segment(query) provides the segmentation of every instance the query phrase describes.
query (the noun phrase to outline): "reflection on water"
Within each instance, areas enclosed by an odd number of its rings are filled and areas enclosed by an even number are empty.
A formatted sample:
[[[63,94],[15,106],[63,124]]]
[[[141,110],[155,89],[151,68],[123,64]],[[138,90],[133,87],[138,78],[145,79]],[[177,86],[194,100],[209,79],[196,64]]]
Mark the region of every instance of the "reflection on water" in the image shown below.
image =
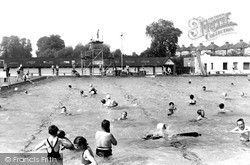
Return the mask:
[[[250,95],[249,83],[245,77],[192,77],[192,84],[188,84],[189,77],[126,78],[68,78],[52,78],[44,80],[35,84],[30,84],[20,87],[18,91],[11,90],[2,92],[0,96],[0,105],[7,109],[6,111],[0,111],[0,140],[1,144],[0,149],[1,152],[29,152],[42,140],[48,137],[47,129],[49,125],[54,124],[65,131],[68,138],[72,140],[79,135],[83,136],[87,139],[89,144],[93,151],[95,151],[95,143],[94,136],[96,131],[100,129],[100,124],[103,119],[107,119],[111,121],[111,130],[118,142],[118,145],[113,147],[113,155],[110,159],[106,160],[96,157],[99,164],[197,164],[235,164],[246,161],[246,157],[240,156],[249,153],[249,143],[244,144],[240,143],[238,135],[232,134],[229,131],[235,127],[235,121],[239,118],[243,117],[246,121],[246,125],[250,125],[250,104],[247,97],[241,97],[238,92],[244,91],[246,96]],[[144,134],[154,130],[158,122],[166,123],[171,134],[191,132],[197,132],[202,134],[202,136],[196,137],[178,137],[177,139],[167,140],[162,139],[145,141],[140,139]],[[71,151],[63,151],[65,164],[78,164],[80,160],[80,155]],[[101,105],[100,100],[106,97],[107,93],[111,95],[113,99],[117,101],[119,105],[117,108],[107,108]],[[97,90],[98,94],[94,96],[80,97],[79,90],[87,91],[91,82]],[[204,109],[207,119],[196,122],[190,122],[190,120],[197,119],[197,109]],[[175,103],[177,110],[172,116],[167,116],[170,101]],[[219,104],[224,103],[229,112],[225,114],[218,114]],[[113,120],[120,117],[123,111],[128,111],[128,120],[120,121]],[[197,102],[198,103],[191,107],[188,103],[190,93],[194,95]],[[73,114],[69,116],[60,114],[60,109],[62,105],[67,107],[68,112]],[[226,100],[222,95],[223,92],[227,92],[228,96]],[[202,90],[203,85],[207,86],[207,91]],[[25,89],[29,91],[30,95],[24,93]],[[68,89],[69,83],[74,88]],[[230,82],[234,83],[233,87]]]

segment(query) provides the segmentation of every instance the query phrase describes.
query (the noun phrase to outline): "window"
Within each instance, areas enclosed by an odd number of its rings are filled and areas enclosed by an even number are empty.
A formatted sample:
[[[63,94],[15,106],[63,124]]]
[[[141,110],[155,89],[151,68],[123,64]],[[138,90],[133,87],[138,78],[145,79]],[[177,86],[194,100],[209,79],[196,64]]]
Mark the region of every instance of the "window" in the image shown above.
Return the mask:
[[[227,67],[227,63],[225,62],[223,62],[223,70],[227,70],[228,68]]]
[[[238,70],[238,66],[237,68],[238,63],[237,62],[233,62],[233,70]]]
[[[249,70],[250,68],[250,63],[248,62],[244,62],[243,65],[243,70]]]
[[[211,63],[211,70],[213,70],[213,63]]]

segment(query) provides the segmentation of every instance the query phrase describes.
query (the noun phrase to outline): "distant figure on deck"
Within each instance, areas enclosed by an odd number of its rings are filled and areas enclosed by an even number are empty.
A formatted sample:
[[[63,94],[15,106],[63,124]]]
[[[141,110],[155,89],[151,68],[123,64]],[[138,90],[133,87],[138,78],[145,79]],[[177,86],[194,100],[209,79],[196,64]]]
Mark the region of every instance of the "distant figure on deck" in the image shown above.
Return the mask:
[[[241,118],[239,119],[238,119],[236,123],[237,123],[237,127],[230,131],[232,133],[236,133],[240,134],[240,140],[244,142],[249,142],[250,129],[249,128],[245,126],[245,123],[243,119]]]
[[[113,134],[110,133],[110,122],[107,120],[103,120],[101,124],[102,131],[97,131],[95,135],[96,145],[96,153],[99,157],[103,157],[106,158],[112,155],[112,145],[117,145],[117,142],[113,135]]]
[[[167,73],[168,75],[172,74],[172,71],[170,67],[167,68]]]
[[[89,146],[88,145],[87,141],[84,137],[80,136],[77,136],[74,140],[74,145],[76,150],[78,150],[83,151],[81,158],[81,163],[85,165],[89,164],[93,165],[97,165],[98,164],[95,159],[94,156],[93,152]]]
[[[20,77],[21,80],[23,80],[23,68],[21,63],[20,65],[17,69],[17,83]]]
[[[191,105],[195,105],[196,104],[196,100],[194,100],[194,95],[192,93],[190,96],[189,104]]]
[[[55,66],[53,64],[51,67],[52,72],[52,76],[56,75],[55,74]]]
[[[97,94],[97,90],[94,88],[92,84],[90,84],[89,93],[93,95],[96,94]]]
[[[55,70],[56,68],[56,76],[59,76],[59,66],[57,64]]]
[[[177,109],[172,101],[171,103],[170,101],[169,106],[169,111],[168,116],[172,115],[173,113],[174,115],[174,111],[178,110]]]

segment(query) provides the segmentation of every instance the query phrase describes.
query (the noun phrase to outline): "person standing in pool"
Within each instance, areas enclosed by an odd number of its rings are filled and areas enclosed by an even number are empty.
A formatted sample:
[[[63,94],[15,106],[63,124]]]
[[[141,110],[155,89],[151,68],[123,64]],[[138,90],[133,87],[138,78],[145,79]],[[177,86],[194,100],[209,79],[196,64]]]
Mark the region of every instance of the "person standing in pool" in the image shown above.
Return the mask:
[[[61,160],[61,156],[59,152],[60,151],[60,147],[61,145],[66,147],[69,148],[73,145],[67,141],[62,140],[57,137],[58,133],[59,130],[57,126],[53,125],[51,125],[48,129],[48,133],[50,134],[49,138],[48,138],[44,140],[35,147],[35,150],[43,149],[43,148],[47,149],[47,156],[48,158],[53,160],[54,159]]]
[[[117,142],[113,135],[113,134],[110,133],[110,122],[107,120],[103,120],[101,124],[102,130],[103,131],[97,131],[95,135],[96,144],[97,148],[96,149],[96,153],[99,157],[103,157],[106,158],[112,155],[112,145],[117,145]]]
[[[237,123],[237,127],[230,131],[232,133],[236,133],[240,134],[240,140],[245,142],[249,142],[250,129],[249,128],[245,126],[245,123],[243,119],[241,118],[237,120],[236,123]]]
[[[93,152],[89,146],[88,145],[87,141],[84,137],[80,136],[77,136],[74,140],[74,145],[76,150],[80,150],[83,151],[82,156],[81,163],[85,165],[91,164],[92,165],[96,165],[98,164],[95,159],[94,156]]]

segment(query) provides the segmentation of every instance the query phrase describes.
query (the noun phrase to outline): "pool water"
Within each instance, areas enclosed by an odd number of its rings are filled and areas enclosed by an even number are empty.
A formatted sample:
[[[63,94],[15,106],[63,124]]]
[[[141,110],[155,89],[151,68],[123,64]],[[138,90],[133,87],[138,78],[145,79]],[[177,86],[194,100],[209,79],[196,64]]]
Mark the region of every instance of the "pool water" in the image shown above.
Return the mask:
[[[165,77],[147,78],[143,77],[131,78],[110,77],[100,78],[74,78],[68,77],[50,78],[36,83],[19,86],[17,92],[13,89],[6,91],[2,91],[1,96],[0,103],[4,108],[0,113],[0,152],[31,152],[39,142],[48,137],[48,127],[53,124],[64,130],[68,138],[73,141],[76,136],[84,136],[87,140],[91,148],[95,153],[95,132],[101,129],[100,125],[103,119],[107,119],[111,121],[111,131],[118,142],[118,145],[113,147],[113,156],[109,160],[105,160],[95,157],[99,164],[148,164],[191,165],[249,164],[250,148],[250,144],[240,142],[239,135],[228,132],[233,129],[236,125],[235,121],[239,118],[244,118],[246,125],[250,124],[250,84],[246,77],[236,76],[229,77]],[[167,124],[171,133],[197,132],[203,135],[199,137],[180,137],[174,140],[165,140],[161,139],[144,141],[139,138],[148,132],[154,130],[158,122],[162,122]],[[76,153],[68,150],[64,150],[64,164],[69,165],[79,164],[80,160],[80,153]],[[108,94],[120,104],[117,108],[109,109],[102,106],[100,100]],[[80,90],[88,91],[91,82],[97,90],[98,94],[94,96],[80,97]],[[191,119],[197,119],[197,109],[204,109],[208,119],[197,122],[190,122]],[[171,101],[175,103],[177,110],[172,116],[167,116],[168,112],[168,105]],[[225,114],[218,114],[219,103],[224,103],[227,110],[232,111]],[[122,121],[112,121],[120,116],[123,111],[128,111],[128,120]],[[72,115],[68,116],[60,114],[60,108],[64,104]],[[190,94],[194,94],[197,104],[192,106],[188,104]],[[240,92],[245,92],[245,97],[240,97]],[[203,85],[207,86],[207,91],[202,90]],[[227,99],[222,94],[223,92],[227,92]],[[193,80],[191,84],[187,83],[189,79]],[[72,85],[72,89],[68,88],[68,85]],[[28,90],[28,95],[23,91]]]

